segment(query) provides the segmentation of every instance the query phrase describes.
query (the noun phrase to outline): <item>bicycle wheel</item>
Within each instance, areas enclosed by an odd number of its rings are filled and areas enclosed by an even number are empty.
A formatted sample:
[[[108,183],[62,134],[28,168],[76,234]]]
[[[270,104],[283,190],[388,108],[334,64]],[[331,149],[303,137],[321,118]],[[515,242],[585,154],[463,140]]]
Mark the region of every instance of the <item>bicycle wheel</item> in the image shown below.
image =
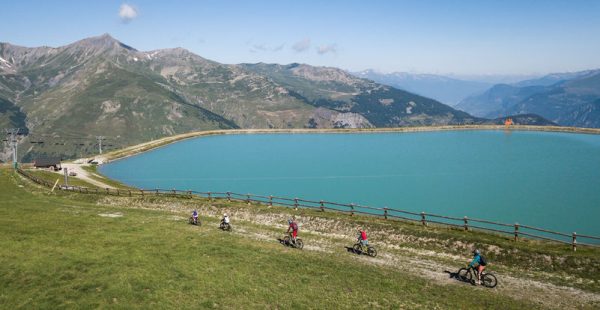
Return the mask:
[[[490,288],[494,288],[497,284],[497,280],[495,276],[493,274],[489,273],[484,273],[482,276],[482,282],[484,286]]]
[[[358,243],[353,245],[353,249],[354,253],[358,254],[362,254],[362,246]]]
[[[472,283],[472,273],[469,269],[465,268],[460,268],[458,272],[457,273],[458,278],[460,281]]]
[[[373,247],[368,247],[367,252],[368,255],[372,257],[376,257],[377,256],[377,252],[375,248]]]
[[[303,248],[303,243],[302,239],[298,238],[297,237],[296,242],[295,244],[296,248],[301,249]]]
[[[290,238],[289,236],[285,236],[283,239],[283,243],[286,245],[290,245]]]

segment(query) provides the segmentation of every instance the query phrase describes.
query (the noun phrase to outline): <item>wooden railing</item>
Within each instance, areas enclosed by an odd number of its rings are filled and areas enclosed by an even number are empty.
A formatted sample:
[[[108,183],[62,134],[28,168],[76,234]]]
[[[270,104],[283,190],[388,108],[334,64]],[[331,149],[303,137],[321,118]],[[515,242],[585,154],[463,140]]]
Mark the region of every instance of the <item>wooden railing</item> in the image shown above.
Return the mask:
[[[416,222],[424,226],[431,224],[446,226],[461,229],[465,231],[476,230],[488,231],[499,234],[512,235],[515,242],[524,237],[568,244],[576,251],[578,245],[600,247],[600,237],[596,236],[578,234],[574,232],[570,234],[516,223],[512,224],[502,223],[487,220],[465,217],[453,217],[421,212],[414,212],[387,207],[381,208],[352,204],[345,204],[321,200],[309,200],[298,198],[291,198],[275,196],[267,196],[251,194],[242,194],[231,192],[204,192],[188,190],[166,189],[143,189],[91,188],[75,186],[59,186],[60,190],[89,194],[101,194],[119,196],[166,196],[190,199],[194,197],[199,197],[211,200],[217,199],[231,201],[243,202],[248,204],[255,203],[272,206],[272,205],[291,207],[295,209],[302,208],[317,209],[323,212],[327,210],[346,213],[351,216],[358,214],[381,217],[385,219],[393,219]],[[54,185],[23,170],[17,169],[18,173],[38,184],[50,187]]]

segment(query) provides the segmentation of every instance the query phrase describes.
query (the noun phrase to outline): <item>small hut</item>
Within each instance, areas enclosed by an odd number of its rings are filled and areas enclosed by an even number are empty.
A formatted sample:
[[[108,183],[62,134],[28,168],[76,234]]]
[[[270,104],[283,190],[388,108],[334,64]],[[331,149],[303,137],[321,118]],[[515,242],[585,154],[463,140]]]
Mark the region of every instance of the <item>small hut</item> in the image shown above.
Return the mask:
[[[39,157],[41,158],[36,158],[34,161],[34,167],[39,168],[50,168],[54,170],[55,171],[61,170],[62,169],[61,164],[61,158],[59,157]]]

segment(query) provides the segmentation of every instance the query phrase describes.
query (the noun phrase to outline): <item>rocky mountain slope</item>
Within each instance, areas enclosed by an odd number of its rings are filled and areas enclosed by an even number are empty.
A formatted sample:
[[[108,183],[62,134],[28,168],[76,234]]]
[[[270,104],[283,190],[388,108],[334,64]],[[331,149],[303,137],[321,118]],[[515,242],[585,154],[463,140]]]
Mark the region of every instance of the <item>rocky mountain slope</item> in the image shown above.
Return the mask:
[[[84,39],[58,48],[46,47],[28,48],[0,42],[0,124],[4,127],[18,127],[30,135],[22,139],[22,152],[27,160],[40,153],[57,154],[72,158],[97,151],[95,136],[107,136],[105,146],[125,146],[179,133],[196,130],[238,128],[294,128],[371,127],[479,123],[485,121],[430,99],[353,76],[340,69],[294,64],[285,66],[262,64],[227,65],[208,60],[181,48],[141,52],[106,35]]]
[[[524,114],[531,113],[539,115],[560,125],[583,127],[600,127],[600,69],[581,72],[549,75],[540,79],[525,81],[513,85],[501,84],[495,85],[483,94],[467,98],[456,107],[477,116],[490,118],[501,117],[512,114]]]
[[[371,124],[377,127],[386,127],[416,125],[474,123],[480,121],[468,114],[454,109],[437,101],[364,79],[358,78],[342,70],[335,68],[314,67],[302,64],[281,65],[259,63],[261,64],[243,64],[244,69],[267,76],[290,91],[290,95],[317,108],[323,108],[339,112],[347,112],[363,116]]]

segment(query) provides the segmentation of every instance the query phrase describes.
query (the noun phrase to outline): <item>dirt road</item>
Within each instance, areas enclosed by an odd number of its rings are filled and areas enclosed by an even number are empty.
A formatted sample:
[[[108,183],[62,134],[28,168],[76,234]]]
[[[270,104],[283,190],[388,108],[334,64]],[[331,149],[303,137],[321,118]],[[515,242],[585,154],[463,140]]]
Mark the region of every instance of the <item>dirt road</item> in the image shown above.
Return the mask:
[[[86,164],[64,163],[60,165],[64,168],[68,169],[68,172],[74,172],[77,174],[76,178],[77,178],[94,185],[103,188],[114,188],[114,187],[100,181],[98,179],[92,178],[92,173],[89,172],[83,169],[84,166],[90,166]],[[58,173],[65,173],[62,171]]]

